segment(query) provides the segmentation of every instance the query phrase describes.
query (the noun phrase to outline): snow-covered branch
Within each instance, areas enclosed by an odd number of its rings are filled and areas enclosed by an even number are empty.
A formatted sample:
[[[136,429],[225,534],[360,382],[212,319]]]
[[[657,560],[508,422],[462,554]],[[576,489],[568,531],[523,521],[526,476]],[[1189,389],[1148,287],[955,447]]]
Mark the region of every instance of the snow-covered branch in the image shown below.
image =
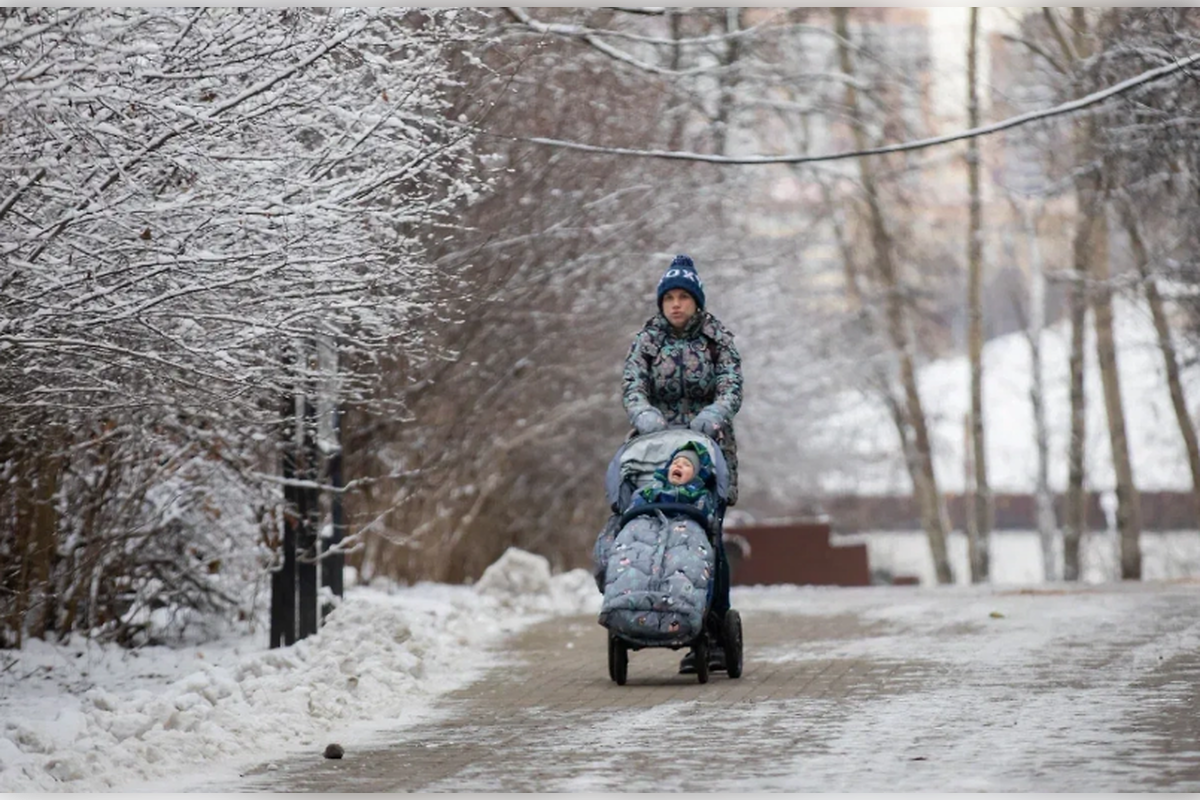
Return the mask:
[[[522,7],[506,7],[507,12],[533,32],[544,35],[558,35],[576,38],[611,58],[642,71],[653,74],[667,76],[679,76],[698,75],[713,71],[712,67],[700,67],[688,70],[674,70],[651,63],[639,58],[633,54],[615,47],[603,41],[598,34],[588,29],[577,26],[543,23],[532,18]]]

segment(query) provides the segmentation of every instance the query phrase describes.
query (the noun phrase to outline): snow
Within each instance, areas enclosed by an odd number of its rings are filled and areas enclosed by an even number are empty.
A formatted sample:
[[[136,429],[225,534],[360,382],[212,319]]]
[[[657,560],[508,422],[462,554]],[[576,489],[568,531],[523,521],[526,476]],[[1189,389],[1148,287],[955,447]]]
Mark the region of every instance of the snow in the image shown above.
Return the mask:
[[[934,562],[923,531],[886,531],[836,536],[837,545],[866,544],[869,569],[894,577],[915,577],[923,587],[937,584]],[[1200,577],[1200,531],[1143,531],[1140,538],[1143,581],[1165,581]],[[989,582],[997,587],[1037,584],[1043,581],[1041,546],[1037,531],[993,531],[990,538]],[[1080,548],[1080,581],[1088,585],[1120,581],[1119,542],[1116,530],[1090,532],[1082,538]],[[970,580],[967,538],[962,531],[953,531],[947,537],[948,558],[956,584],[968,584]],[[1055,537],[1055,558],[1062,564],[1062,535]]]
[[[1191,476],[1166,384],[1165,370],[1149,311],[1144,302],[1114,299],[1114,322],[1120,383],[1135,482],[1141,491],[1191,491]],[[990,487],[997,493],[1032,493],[1035,489],[1037,461],[1031,400],[1032,364],[1029,345],[1024,333],[1014,333],[987,341],[983,352],[987,463]],[[822,490],[832,494],[908,494],[910,486],[889,415],[878,399],[850,392],[837,403],[843,411],[824,429],[825,447],[835,452],[853,452],[856,458],[846,460],[844,469],[825,472],[820,479]],[[930,424],[939,490],[959,494],[964,490],[964,421],[969,410],[970,373],[965,355],[927,364],[919,372],[919,390]],[[1068,363],[1070,328],[1065,320],[1042,331],[1041,346],[1050,457],[1049,481],[1053,491],[1064,492],[1067,479],[1066,451],[1069,432]],[[1089,315],[1085,340],[1085,389],[1086,397],[1085,472],[1088,489],[1103,491],[1115,487],[1104,402],[1097,363],[1093,321]],[[1200,396],[1200,367],[1183,371],[1184,393],[1195,416],[1196,398]]]
[[[777,774],[765,775],[755,788],[762,791],[1082,791],[1094,789],[1146,791],[1152,777],[1172,767],[1170,751],[1153,741],[1153,728],[1135,724],[1149,708],[1183,704],[1195,688],[1179,682],[1159,685],[1145,679],[1159,666],[1177,656],[1190,656],[1200,645],[1200,625],[1184,604],[1166,602],[1167,596],[1194,591],[1190,586],[1108,584],[1101,592],[1077,586],[1015,591],[979,586],[932,589],[820,589],[807,586],[744,590],[735,601],[740,608],[820,615],[854,612],[863,620],[886,622],[893,633],[861,638],[806,641],[802,647],[779,647],[756,658],[780,664],[833,659],[862,659],[876,664],[927,663],[927,676],[908,674],[915,690],[839,700],[841,708],[813,708],[814,701],[769,703],[758,709],[757,729],[771,730],[779,719],[809,720],[808,736],[822,744],[781,763]],[[861,758],[865,769],[850,771],[845,764]],[[730,736],[744,721],[729,719]],[[957,628],[970,634],[947,636],[943,632]]]
[[[582,569],[552,576],[545,558],[511,549],[473,587],[423,583],[406,588],[384,581],[349,588],[318,634],[287,648],[268,649],[268,630],[225,635],[205,643],[173,648],[152,645],[128,651],[75,636],[61,645],[30,639],[20,651],[0,653],[0,792],[107,791],[136,784],[149,785],[203,768],[211,778],[215,764],[228,771],[300,748],[319,750],[342,737],[365,737],[380,726],[407,724],[430,716],[437,696],[472,681],[489,662],[486,646],[550,613],[599,613],[600,596],[589,572]]]
[[[867,638],[814,638],[756,648],[753,658],[760,665],[850,658],[879,666],[910,664],[895,680],[913,684],[904,692],[744,704],[736,714],[709,709],[696,701],[673,701],[652,709],[616,707],[585,725],[534,730],[548,754],[604,746],[617,762],[628,749],[675,735],[759,740],[783,755],[769,770],[732,783],[718,774],[705,779],[710,790],[765,791],[1071,790],[1070,776],[1082,774],[1105,786],[1139,785],[1141,772],[1122,773],[1121,760],[1108,757],[1121,748],[1144,748],[1141,770],[1155,770],[1153,743],[1113,738],[1122,721],[1157,703],[1175,702],[1190,686],[1157,687],[1139,679],[1167,659],[1200,647],[1200,626],[1185,604],[1165,602],[1190,586],[1113,583],[1098,589],[1079,584],[1013,588],[996,585],[911,587],[735,587],[734,604],[746,614],[850,615],[888,628]],[[30,640],[0,668],[0,792],[178,791],[187,786],[235,785],[242,770],[304,752],[315,757],[331,741],[355,748],[449,713],[438,711],[438,697],[479,678],[498,656],[486,648],[550,614],[597,614],[601,597],[584,569],[553,575],[545,558],[510,548],[474,585],[352,585],[318,634],[287,648],[267,649],[265,630],[177,648],[148,647],[127,651],[74,638],[61,646]],[[1037,560],[1037,547],[1007,534],[992,544],[998,582],[1027,578],[1014,565]],[[612,770],[566,774],[549,763],[548,791],[611,791]],[[926,550],[920,536],[886,534],[894,567]],[[1088,674],[1086,687],[1051,681],[1031,666],[1050,658],[1059,674]],[[1077,753],[1084,773],[1043,763],[1049,751]],[[463,775],[446,789],[492,791],[485,776]],[[822,744],[790,757],[797,734]],[[623,790],[669,791],[646,775],[644,785],[623,785]]]

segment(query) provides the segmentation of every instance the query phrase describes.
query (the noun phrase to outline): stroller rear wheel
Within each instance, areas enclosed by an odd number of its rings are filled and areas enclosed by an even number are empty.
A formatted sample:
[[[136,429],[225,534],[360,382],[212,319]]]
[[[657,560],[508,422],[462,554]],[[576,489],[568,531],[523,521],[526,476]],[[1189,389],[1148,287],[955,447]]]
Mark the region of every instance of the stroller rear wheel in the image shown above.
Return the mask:
[[[608,662],[610,678],[622,686],[626,684],[628,671],[628,647],[610,630],[608,638]]]
[[[707,636],[702,635],[697,641],[694,647],[697,679],[700,684],[704,684],[708,682],[709,674],[708,649],[708,641]]]
[[[743,641],[742,626],[739,612],[730,608],[726,613],[724,621],[724,645],[726,660],[726,668],[728,677],[735,679],[742,675],[743,667]]]

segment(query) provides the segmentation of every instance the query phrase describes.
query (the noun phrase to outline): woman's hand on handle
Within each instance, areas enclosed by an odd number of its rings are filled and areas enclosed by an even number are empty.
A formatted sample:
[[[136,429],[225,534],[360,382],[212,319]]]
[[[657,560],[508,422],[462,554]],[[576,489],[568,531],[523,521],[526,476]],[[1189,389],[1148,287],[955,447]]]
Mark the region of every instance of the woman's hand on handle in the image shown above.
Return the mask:
[[[725,422],[724,416],[720,410],[711,405],[701,410],[691,422],[689,427],[693,430],[702,433],[711,438],[715,438]]]
[[[639,435],[644,435],[665,430],[667,426],[665,418],[661,412],[655,408],[651,407],[643,410],[634,415],[632,422],[633,426],[637,429]]]

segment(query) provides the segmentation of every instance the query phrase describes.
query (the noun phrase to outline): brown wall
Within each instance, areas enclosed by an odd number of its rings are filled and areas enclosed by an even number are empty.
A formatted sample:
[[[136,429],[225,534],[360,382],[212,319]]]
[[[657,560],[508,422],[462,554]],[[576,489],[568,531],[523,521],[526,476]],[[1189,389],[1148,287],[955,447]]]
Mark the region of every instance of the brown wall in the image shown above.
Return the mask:
[[[727,546],[732,572],[731,581],[733,585],[782,584],[857,586],[871,585],[866,544],[833,547],[830,540],[832,530],[827,523],[812,523],[771,526],[727,527],[727,535],[744,537],[750,548],[749,558],[740,558],[737,546]]]
[[[834,530],[839,533],[852,533],[865,531],[920,530],[921,524],[916,503],[911,496],[857,496],[846,495],[823,498],[820,508],[831,521]],[[1141,509],[1144,529],[1153,531],[1170,530],[1194,530],[1200,526],[1193,514],[1190,494],[1178,492],[1141,492]],[[995,529],[1036,530],[1034,496],[1026,494],[998,494],[994,496]],[[959,530],[965,529],[967,504],[961,494],[946,497],[947,508],[953,527]],[[1089,529],[1101,532],[1107,527],[1097,493],[1089,492],[1087,498],[1087,518]],[[1057,519],[1064,519],[1064,505],[1062,495],[1055,498]]]

